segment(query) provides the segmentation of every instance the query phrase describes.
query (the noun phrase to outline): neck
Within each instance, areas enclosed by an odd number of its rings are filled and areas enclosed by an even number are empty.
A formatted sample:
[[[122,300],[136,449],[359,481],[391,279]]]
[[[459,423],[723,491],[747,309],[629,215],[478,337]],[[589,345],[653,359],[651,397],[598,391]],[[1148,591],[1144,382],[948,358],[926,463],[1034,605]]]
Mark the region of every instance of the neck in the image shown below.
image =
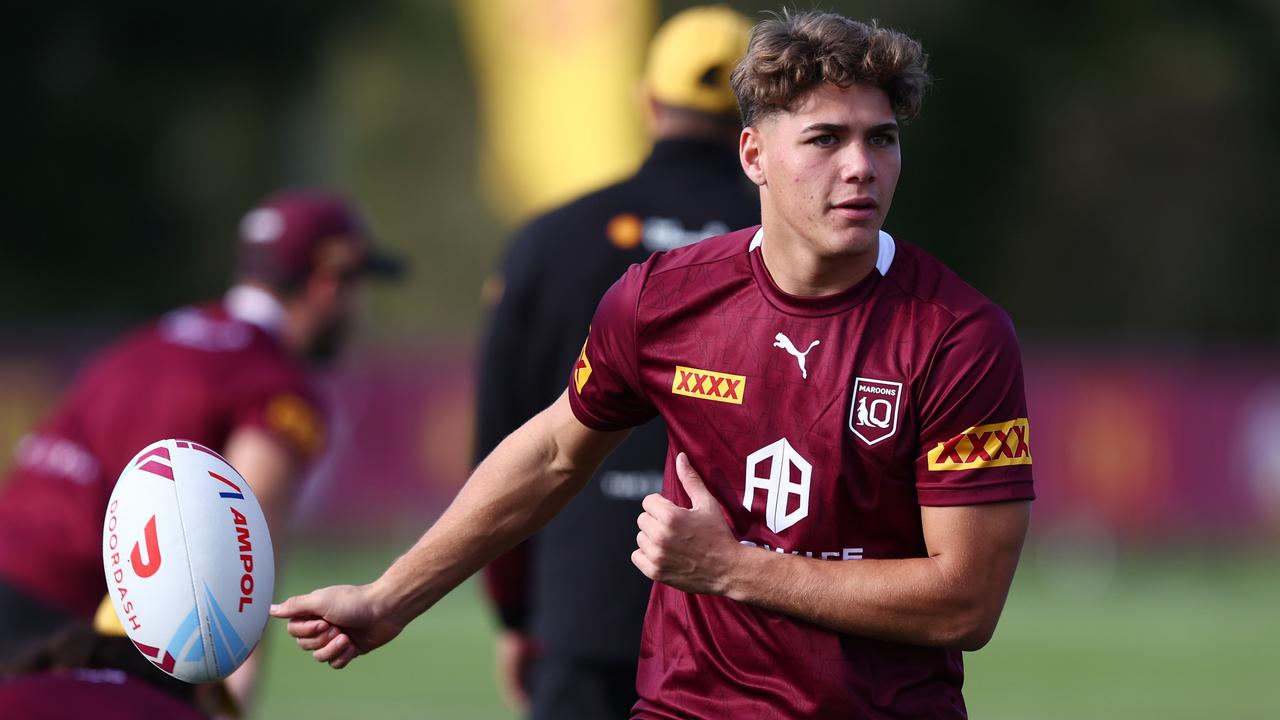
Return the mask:
[[[272,292],[254,283],[245,282],[234,286],[226,293],[224,300],[224,308],[231,317],[256,326],[273,336],[279,338],[286,323],[286,308]]]
[[[819,297],[840,293],[856,285],[876,269],[879,252],[879,241],[872,242],[866,249],[858,252],[835,254],[822,254],[802,237],[781,223],[771,223],[767,213],[762,213],[764,236],[760,249],[762,261],[776,285],[785,293],[799,297]]]
[[[224,298],[224,305],[229,315],[237,319],[257,326],[277,340],[287,353],[301,357],[305,344],[305,334],[298,330],[306,325],[305,320],[299,317],[302,312],[297,303],[286,301],[269,288],[252,281],[244,281],[231,288]]]

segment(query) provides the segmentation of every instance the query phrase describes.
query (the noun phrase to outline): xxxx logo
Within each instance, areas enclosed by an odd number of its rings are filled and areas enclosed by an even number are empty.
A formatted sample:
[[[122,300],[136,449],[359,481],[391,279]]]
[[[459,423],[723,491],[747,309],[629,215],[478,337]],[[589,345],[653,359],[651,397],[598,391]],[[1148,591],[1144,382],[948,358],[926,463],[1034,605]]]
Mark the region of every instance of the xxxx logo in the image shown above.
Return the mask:
[[[592,367],[588,359],[587,352],[587,340],[584,340],[584,344],[582,348],[578,359],[573,368],[573,381],[576,391],[580,395],[592,372]]]
[[[745,376],[736,375],[676,365],[672,386],[672,394],[742,405],[745,392]]]
[[[1017,465],[1032,465],[1029,441],[1029,427],[1027,418],[1019,418],[1008,422],[973,427],[944,442],[937,444],[928,454],[928,470],[935,471],[962,470]]]

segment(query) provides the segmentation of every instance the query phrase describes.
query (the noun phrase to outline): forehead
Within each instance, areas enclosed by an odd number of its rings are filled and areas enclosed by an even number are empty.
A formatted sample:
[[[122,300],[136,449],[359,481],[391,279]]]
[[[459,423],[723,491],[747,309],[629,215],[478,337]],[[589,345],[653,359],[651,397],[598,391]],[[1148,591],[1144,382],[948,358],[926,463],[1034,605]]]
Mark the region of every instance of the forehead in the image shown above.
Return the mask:
[[[802,127],[816,123],[874,126],[896,121],[888,95],[882,88],[863,84],[854,84],[847,87],[841,87],[831,83],[825,83],[810,90],[796,100],[790,108],[770,115],[768,120],[783,126]]]

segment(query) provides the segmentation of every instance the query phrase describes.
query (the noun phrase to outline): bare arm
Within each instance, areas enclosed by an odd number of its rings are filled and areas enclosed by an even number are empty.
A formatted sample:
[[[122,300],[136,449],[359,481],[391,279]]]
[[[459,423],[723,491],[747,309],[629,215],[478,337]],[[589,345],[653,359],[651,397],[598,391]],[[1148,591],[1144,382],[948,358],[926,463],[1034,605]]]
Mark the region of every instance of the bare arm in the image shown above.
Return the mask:
[[[573,414],[566,394],[508,437],[480,464],[444,514],[411,549],[394,562],[382,576],[369,585],[326,588],[288,600],[272,609],[273,616],[290,618],[289,631],[318,660],[343,668],[353,657],[390,641],[412,620],[489,561],[544,525],[583,487],[601,461],[626,437],[626,431],[603,433],[583,426]]]
[[[992,636],[1010,587],[1029,520],[1029,502],[956,507],[924,507],[920,509],[928,557],[886,560],[825,561],[781,554],[739,544],[731,535],[719,506],[683,455],[677,462],[677,473],[693,501],[693,509],[682,509],[657,495],[646,498],[633,562],[649,577],[689,592],[717,594],[803,619],[841,632],[897,642],[972,650],[982,647]]]
[[[297,492],[300,463],[283,443],[273,435],[256,427],[243,427],[233,432],[224,449],[225,458],[248,482],[264,513],[270,533],[278,567],[283,551],[291,512]],[[242,665],[227,678],[227,689],[241,708],[251,708],[256,692],[262,649],[261,642]]]

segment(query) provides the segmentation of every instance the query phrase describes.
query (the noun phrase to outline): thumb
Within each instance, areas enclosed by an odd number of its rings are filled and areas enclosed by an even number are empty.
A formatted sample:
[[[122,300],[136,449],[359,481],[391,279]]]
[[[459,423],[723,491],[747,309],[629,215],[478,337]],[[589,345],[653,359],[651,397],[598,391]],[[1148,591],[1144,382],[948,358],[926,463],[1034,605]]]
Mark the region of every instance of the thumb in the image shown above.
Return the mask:
[[[269,609],[269,614],[274,617],[281,618],[296,618],[296,617],[316,614],[315,592],[302,595],[291,597],[278,604],[272,604]]]
[[[697,510],[706,507],[714,507],[717,502],[706,487],[701,477],[693,468],[686,453],[681,452],[677,454],[676,463],[677,476],[682,486],[692,501],[692,509]]]

